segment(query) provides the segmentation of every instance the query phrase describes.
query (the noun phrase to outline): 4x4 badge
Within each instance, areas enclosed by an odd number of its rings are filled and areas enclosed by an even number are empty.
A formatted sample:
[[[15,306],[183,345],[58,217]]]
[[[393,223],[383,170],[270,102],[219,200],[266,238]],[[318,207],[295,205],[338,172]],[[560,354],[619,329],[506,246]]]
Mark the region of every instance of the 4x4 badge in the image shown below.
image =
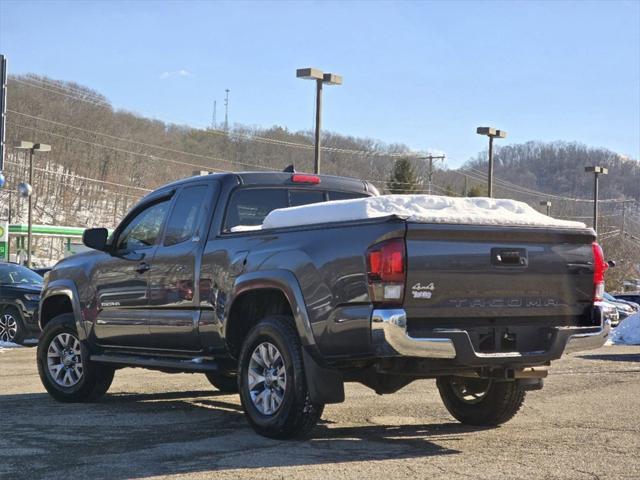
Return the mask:
[[[412,293],[414,299],[420,298],[425,299],[429,299],[432,297],[432,293],[435,289],[434,283],[432,282],[424,286],[420,283],[413,285],[411,289]]]

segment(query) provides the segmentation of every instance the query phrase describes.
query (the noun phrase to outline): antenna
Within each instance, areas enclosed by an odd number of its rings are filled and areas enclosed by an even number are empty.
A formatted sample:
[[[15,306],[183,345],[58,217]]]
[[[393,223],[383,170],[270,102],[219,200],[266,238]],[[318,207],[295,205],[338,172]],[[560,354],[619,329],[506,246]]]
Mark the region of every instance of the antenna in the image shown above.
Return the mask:
[[[217,106],[217,102],[218,101],[214,100],[213,105],[213,111],[211,128],[214,129],[215,129],[217,124],[216,120]]]
[[[230,90],[229,89],[225,89],[226,94],[225,97],[225,120],[224,127],[225,131],[228,131],[228,110],[229,98],[229,94]]]

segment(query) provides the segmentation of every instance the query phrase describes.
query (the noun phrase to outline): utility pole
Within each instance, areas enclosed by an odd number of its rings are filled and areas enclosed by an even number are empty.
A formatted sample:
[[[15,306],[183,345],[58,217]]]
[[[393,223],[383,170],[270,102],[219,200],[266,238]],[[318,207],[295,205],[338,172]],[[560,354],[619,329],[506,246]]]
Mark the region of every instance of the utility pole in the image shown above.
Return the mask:
[[[594,174],[594,196],[593,205],[594,203],[593,212],[593,228],[596,233],[598,233],[598,200],[599,176],[600,174],[604,175],[608,175],[608,169],[604,167],[598,166],[593,166],[591,167],[585,167],[585,172]]]
[[[468,194],[468,177],[465,173],[464,178],[464,196],[465,198]]]
[[[552,203],[551,201],[541,201],[540,204],[541,206],[545,206],[546,208],[546,212],[547,216],[550,216]]]
[[[229,98],[229,94],[230,90],[229,89],[225,89],[225,104],[224,102],[225,108],[225,118],[224,127],[225,131],[228,131],[228,112]]]
[[[623,201],[622,204],[622,212],[621,231],[621,236],[623,236],[624,238],[625,232],[625,223],[626,205],[626,201]]]
[[[427,191],[430,196],[432,192],[432,178],[434,173],[433,168],[433,160],[444,160],[446,155],[435,155],[430,154],[424,157],[420,157],[421,160],[429,160],[427,178],[428,176],[428,187]]]
[[[216,118],[217,102],[218,101],[214,100],[213,105],[212,123],[211,127],[212,129],[216,129],[216,124],[217,126]]]

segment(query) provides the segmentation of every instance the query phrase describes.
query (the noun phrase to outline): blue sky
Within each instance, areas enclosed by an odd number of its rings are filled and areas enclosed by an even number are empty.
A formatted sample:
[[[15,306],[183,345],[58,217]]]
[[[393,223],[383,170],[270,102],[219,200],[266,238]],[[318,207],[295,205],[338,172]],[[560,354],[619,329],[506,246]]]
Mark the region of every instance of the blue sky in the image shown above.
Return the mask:
[[[508,142],[567,140],[602,146],[636,158],[640,157],[640,1],[567,2],[533,1],[489,2],[443,1],[421,2],[117,2],[37,2],[0,0],[0,51],[8,56],[10,73],[38,73],[87,85],[106,95],[115,106],[167,121],[203,126],[210,124],[213,99],[218,100],[218,121],[223,119],[224,88],[230,88],[230,122],[267,127],[276,124],[295,130],[313,128],[313,83],[295,79],[295,68],[312,66],[344,75],[344,85],[324,89],[324,128],[340,133],[405,143],[414,149],[444,151],[449,157],[448,166],[457,166],[482,149],[486,142],[474,132],[478,125],[496,126],[509,132]]]

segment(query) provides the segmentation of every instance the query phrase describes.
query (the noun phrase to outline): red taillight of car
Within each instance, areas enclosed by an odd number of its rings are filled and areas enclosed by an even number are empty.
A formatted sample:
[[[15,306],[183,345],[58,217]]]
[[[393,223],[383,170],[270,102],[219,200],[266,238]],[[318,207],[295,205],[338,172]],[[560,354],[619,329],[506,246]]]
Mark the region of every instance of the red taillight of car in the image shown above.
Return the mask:
[[[367,263],[367,273],[370,297],[374,303],[393,303],[397,304],[402,302],[406,277],[406,259],[404,239],[392,239],[377,244],[369,248],[366,253]]]
[[[291,178],[291,181],[295,183],[319,184],[321,181],[320,177],[316,175],[306,174],[293,174]]]
[[[606,270],[608,269],[608,265],[604,259],[604,254],[602,248],[597,242],[593,242],[592,245],[593,259],[594,273],[593,277],[594,287],[593,301],[602,301],[605,288],[604,278]]]

